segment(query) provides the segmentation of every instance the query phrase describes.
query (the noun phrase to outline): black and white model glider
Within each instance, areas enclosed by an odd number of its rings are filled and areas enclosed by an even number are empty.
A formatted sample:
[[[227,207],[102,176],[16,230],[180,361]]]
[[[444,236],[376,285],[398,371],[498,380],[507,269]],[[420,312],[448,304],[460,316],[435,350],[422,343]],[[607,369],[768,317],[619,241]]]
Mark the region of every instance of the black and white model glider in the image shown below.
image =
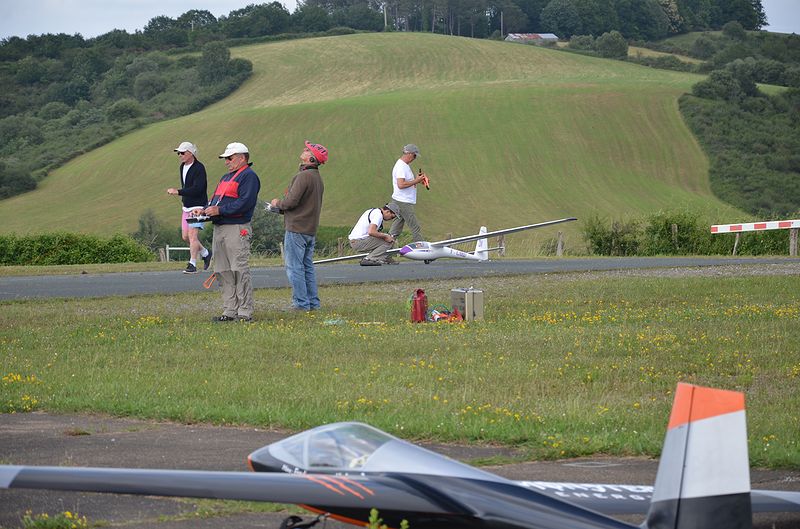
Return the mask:
[[[512,481],[441,456],[361,423],[341,423],[315,428],[255,451],[247,458],[253,472],[219,472],[18,466],[0,466],[0,487],[231,499],[298,504],[314,512],[358,525],[366,525],[373,507],[390,527],[399,527],[402,520],[408,520],[411,529],[632,529],[748,529],[752,527],[752,512],[800,511],[800,492],[751,491],[743,393],[679,384],[676,394],[654,488],[646,487]],[[610,517],[612,513],[647,513],[645,522],[637,527]]]
[[[477,261],[488,261],[488,252],[499,248],[488,248],[488,238],[528,230],[540,228],[566,222],[574,221],[578,218],[571,217],[511,228],[487,232],[486,227],[481,227],[478,234],[466,236],[434,242],[422,241],[413,242],[400,248],[392,249],[387,251],[388,256],[398,254],[403,257],[413,260],[429,263],[440,258],[453,258]],[[319,264],[366,258],[367,253],[345,256],[314,261],[314,264]],[[451,247],[452,245],[475,241],[477,241],[475,252],[465,252]]]

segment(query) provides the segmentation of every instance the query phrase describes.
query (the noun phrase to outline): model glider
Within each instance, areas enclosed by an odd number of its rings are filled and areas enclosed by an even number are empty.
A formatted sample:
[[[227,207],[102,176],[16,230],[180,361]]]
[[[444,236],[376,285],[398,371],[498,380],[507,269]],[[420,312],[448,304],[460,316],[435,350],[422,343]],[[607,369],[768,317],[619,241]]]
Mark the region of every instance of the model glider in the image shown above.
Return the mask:
[[[341,423],[315,428],[255,451],[247,458],[253,472],[227,472],[19,466],[0,466],[0,488],[45,489],[295,503],[315,512],[357,525],[366,525],[372,509],[377,509],[389,527],[397,527],[406,519],[412,529],[478,528],[487,529],[702,529],[706,528],[751,529],[753,512],[800,511],[800,492],[750,491],[744,400],[742,393],[678,384],[654,488],[625,485],[600,485],[511,481],[429,451],[361,423]],[[646,513],[646,521],[639,527],[609,517],[608,513]],[[299,527],[297,520],[286,520],[285,527]]]
[[[477,234],[434,242],[422,241],[413,242],[398,249],[391,249],[386,253],[390,255],[398,254],[406,258],[419,261],[423,261],[427,264],[439,258],[454,258],[478,261],[488,261],[488,252],[499,248],[488,248],[487,238],[492,237],[578,220],[572,217],[489,232],[483,226]],[[366,258],[367,253],[346,256],[314,261],[314,264],[318,264]],[[475,253],[466,252],[452,248],[452,245],[477,241]]]

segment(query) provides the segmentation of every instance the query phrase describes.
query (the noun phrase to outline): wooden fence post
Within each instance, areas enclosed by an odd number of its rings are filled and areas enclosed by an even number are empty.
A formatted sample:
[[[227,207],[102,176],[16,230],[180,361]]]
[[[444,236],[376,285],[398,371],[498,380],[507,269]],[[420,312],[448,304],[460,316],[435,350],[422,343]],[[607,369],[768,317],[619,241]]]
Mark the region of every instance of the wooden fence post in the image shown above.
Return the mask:
[[[499,248],[498,253],[499,256],[504,257],[505,255],[505,235],[501,235],[497,237],[497,243]]]
[[[793,257],[797,256],[798,231],[798,228],[790,228],[790,232],[789,255]]]
[[[159,258],[160,262],[167,262],[166,253],[164,248],[159,248],[158,250]]]
[[[338,236],[337,241],[337,256],[340,257],[344,256],[344,251],[343,238]]]
[[[740,240],[740,235],[742,234],[738,231],[735,235],[735,241],[733,249],[732,255],[735,256],[737,255],[737,251]]]
[[[285,265],[284,245],[283,242],[280,242],[279,244],[279,248],[281,260],[282,264]]]
[[[563,233],[562,231],[558,231],[557,236],[557,242],[556,255],[560,257],[563,256]]]
[[[677,251],[678,245],[678,225],[674,223],[671,225],[672,239],[673,245]]]

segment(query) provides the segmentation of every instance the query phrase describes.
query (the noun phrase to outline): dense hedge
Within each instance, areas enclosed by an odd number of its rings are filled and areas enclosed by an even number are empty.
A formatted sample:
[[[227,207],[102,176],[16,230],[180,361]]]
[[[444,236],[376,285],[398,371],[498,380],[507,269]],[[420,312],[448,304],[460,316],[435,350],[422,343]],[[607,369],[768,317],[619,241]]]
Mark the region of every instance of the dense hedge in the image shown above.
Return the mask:
[[[712,190],[717,197],[758,217],[785,217],[800,209],[800,108],[800,88],[790,88],[774,96],[767,96],[757,92],[753,97],[747,93],[755,88],[751,81],[745,84],[739,81],[737,72],[728,69],[715,71],[708,79],[693,86],[693,95],[684,95],[679,98],[679,105],[682,115],[708,155],[711,163],[709,173]]]
[[[690,255],[730,255],[733,249],[735,234],[711,234],[710,229],[711,222],[700,218],[698,214],[682,211],[657,212],[643,219],[632,219],[625,221],[611,221],[598,215],[589,216],[583,224],[582,230],[589,252],[596,255],[627,256]],[[787,255],[789,244],[789,230],[769,230],[771,231],[745,232],[740,234],[740,241],[737,250],[737,255]],[[677,226],[673,232],[673,225]]]
[[[61,232],[28,236],[0,235],[0,265],[56,265],[102,263],[139,262],[152,261],[155,257],[147,248],[127,236],[117,235],[110,238],[102,238],[95,236]]]

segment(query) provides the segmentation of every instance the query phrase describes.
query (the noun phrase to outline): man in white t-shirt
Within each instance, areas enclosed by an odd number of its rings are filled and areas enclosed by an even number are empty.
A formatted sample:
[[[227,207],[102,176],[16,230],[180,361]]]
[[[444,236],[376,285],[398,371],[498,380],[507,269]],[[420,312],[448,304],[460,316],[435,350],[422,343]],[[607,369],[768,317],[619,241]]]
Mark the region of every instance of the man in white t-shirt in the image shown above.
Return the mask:
[[[379,266],[383,264],[392,264],[396,263],[386,253],[391,247],[394,241],[393,236],[380,232],[384,221],[395,219],[399,210],[396,204],[388,204],[380,208],[372,208],[365,211],[360,217],[349,236],[350,247],[357,252],[371,252],[360,262],[360,266]]]
[[[393,223],[389,234],[396,240],[407,222],[411,231],[413,242],[424,240],[421,232],[421,228],[415,214],[416,194],[416,186],[420,183],[427,183],[428,178],[421,170],[416,178],[409,164],[420,155],[417,145],[409,144],[403,147],[403,154],[397,161],[392,171],[393,190],[391,203],[398,207],[397,218]]]

